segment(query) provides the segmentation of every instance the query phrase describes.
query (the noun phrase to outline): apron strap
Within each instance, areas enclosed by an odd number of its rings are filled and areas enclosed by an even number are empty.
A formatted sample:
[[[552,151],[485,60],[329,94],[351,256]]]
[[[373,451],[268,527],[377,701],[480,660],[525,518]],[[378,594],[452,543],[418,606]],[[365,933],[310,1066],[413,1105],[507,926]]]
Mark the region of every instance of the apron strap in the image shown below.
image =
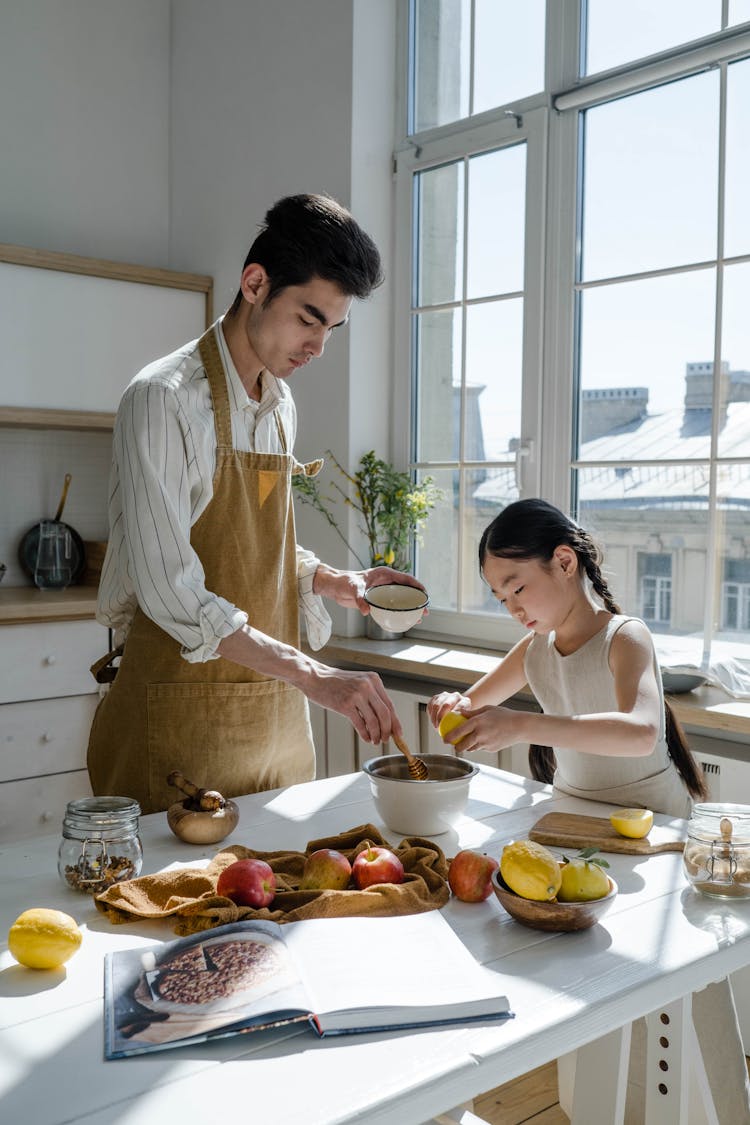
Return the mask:
[[[199,339],[199,351],[205,367],[213,403],[215,428],[218,448],[232,448],[231,418],[225,373],[213,326]]]
[[[123,656],[124,644],[121,644],[94,663],[91,667],[90,670],[96,681],[101,684],[112,683],[116,677],[117,671],[116,667],[110,666],[115,659]]]

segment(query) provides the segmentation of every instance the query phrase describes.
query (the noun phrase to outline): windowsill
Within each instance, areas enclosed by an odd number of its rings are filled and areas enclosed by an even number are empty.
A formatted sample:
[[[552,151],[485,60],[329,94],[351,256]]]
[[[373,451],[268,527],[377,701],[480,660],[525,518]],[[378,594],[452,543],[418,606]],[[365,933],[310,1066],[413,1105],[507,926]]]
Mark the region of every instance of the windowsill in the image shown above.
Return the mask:
[[[316,653],[306,648],[310,654],[334,665],[373,670],[383,673],[460,689],[469,686],[496,665],[502,654],[488,650],[406,637],[395,641],[377,641],[361,636],[352,638],[333,636],[325,648]],[[750,701],[733,699],[718,687],[703,686],[691,692],[667,697],[676,716],[685,727],[705,734],[719,736],[723,733],[738,735],[750,735]],[[519,697],[533,698],[529,692],[521,692]]]

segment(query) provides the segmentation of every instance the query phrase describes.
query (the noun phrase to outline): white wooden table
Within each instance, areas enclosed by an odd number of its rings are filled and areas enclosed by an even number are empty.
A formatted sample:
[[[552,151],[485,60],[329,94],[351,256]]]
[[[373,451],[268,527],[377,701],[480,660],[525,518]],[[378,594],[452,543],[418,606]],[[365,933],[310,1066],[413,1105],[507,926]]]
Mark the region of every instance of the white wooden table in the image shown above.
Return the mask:
[[[501,973],[516,1018],[502,1023],[320,1041],[304,1030],[228,1039],[119,1061],[103,1061],[102,970],[104,952],[174,937],[172,929],[158,922],[113,927],[86,898],[64,887],[56,873],[57,834],[0,849],[0,933],[4,942],[12,920],[30,906],[51,906],[72,914],[85,931],[82,947],[61,971],[40,973],[18,967],[3,944],[0,956],[0,1121],[30,1125],[161,1125],[202,1120],[240,1119],[284,1125],[344,1122],[421,1123],[571,1050],[580,1049],[573,1120],[587,1125],[621,1121],[623,1087],[621,1062],[631,1020],[652,1013],[669,1015],[671,1040],[669,1076],[653,1071],[667,1093],[650,1093],[650,1121],[684,1123],[685,1097],[693,1092],[693,1120],[712,1120],[694,1091],[702,1069],[691,1053],[690,993],[750,963],[750,904],[720,902],[700,896],[686,883],[679,854],[642,857],[608,856],[621,893],[598,925],[579,934],[553,935],[524,928],[509,917],[494,898],[477,905],[450,900],[443,913],[475,956]],[[240,799],[241,821],[229,841],[262,850],[305,847],[307,841],[369,822],[379,824],[364,775],[354,774]],[[484,766],[473,782],[467,814],[457,831],[435,838],[449,857],[462,847],[480,848],[498,856],[504,842],[525,836],[536,819],[550,809],[605,813],[608,807],[552,796],[545,786]],[[142,818],[145,874],[178,861],[196,862],[215,853],[180,843],[168,830],[164,813]]]

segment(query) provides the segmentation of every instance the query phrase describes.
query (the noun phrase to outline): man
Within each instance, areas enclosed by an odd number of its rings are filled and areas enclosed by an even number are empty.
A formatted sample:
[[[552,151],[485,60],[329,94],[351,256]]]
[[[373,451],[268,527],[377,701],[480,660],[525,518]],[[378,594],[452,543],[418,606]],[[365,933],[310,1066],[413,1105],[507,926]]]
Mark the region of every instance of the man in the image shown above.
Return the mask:
[[[347,716],[363,739],[376,744],[402,729],[378,675],[333,669],[299,651],[299,606],[304,611],[311,647],[322,648],[331,632],[321,596],[368,613],[363,591],[371,584],[396,581],[419,585],[413,578],[384,566],[356,572],[332,569],[295,543],[291,474],[320,468],[300,465],[292,455],[296,426],[295,406],[285,381],[322,352],[332,332],[346,323],[353,298],[365,298],[382,279],[379,254],[373,242],[343,207],[324,196],[299,195],[282,199],[272,207],[247,256],[233,306],[201,338],[145,368],[125,390],[115,425],[109,511],[110,537],[100,587],[97,619],[114,630],[116,642],[125,646],[113,682],[97,708],[89,741],[88,768],[94,793],[135,796],[145,813],[164,809],[178,797],[165,780],[173,769],[228,796],[306,781],[315,775],[307,699]],[[105,679],[106,657],[93,670]]]

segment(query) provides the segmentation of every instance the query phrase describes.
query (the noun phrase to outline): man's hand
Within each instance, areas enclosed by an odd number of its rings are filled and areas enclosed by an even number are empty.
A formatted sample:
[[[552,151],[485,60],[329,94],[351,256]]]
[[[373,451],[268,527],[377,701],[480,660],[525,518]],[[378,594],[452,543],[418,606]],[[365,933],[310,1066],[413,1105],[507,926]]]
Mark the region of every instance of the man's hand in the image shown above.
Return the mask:
[[[313,580],[313,592],[329,598],[345,608],[357,608],[363,616],[369,615],[369,606],[364,597],[365,591],[372,586],[393,583],[408,585],[424,590],[424,586],[413,576],[386,566],[379,566],[360,571],[346,571],[336,570],[322,563],[318,567]]]
[[[393,735],[402,736],[402,728],[391,701],[379,676],[373,672],[348,671],[317,664],[313,675],[303,689],[309,700],[347,717],[364,741],[376,744],[384,742]]]

